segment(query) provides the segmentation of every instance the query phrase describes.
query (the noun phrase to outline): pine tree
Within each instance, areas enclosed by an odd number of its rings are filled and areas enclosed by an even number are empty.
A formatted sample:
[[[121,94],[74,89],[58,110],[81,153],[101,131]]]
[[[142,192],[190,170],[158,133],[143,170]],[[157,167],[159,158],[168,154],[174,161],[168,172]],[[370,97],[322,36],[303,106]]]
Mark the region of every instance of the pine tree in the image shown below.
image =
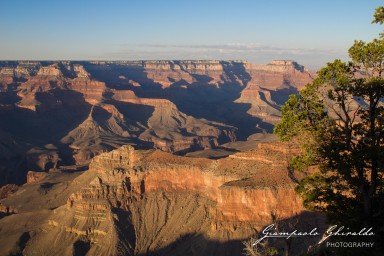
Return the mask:
[[[375,239],[380,239],[380,232],[383,232],[384,208],[384,182],[383,178],[384,164],[384,81],[383,73],[384,69],[384,38],[367,43],[357,40],[349,50],[351,61],[347,63],[336,60],[320,70],[317,77],[313,83],[308,85],[298,96],[291,96],[282,109],[283,120],[275,128],[275,132],[282,141],[297,141],[303,150],[303,154],[293,159],[292,166],[297,169],[310,165],[317,165],[320,171],[303,179],[295,190],[301,195],[306,207],[326,213],[331,223],[348,225],[350,227],[374,227],[377,235]],[[382,24],[384,20],[384,6],[376,9],[374,22]]]

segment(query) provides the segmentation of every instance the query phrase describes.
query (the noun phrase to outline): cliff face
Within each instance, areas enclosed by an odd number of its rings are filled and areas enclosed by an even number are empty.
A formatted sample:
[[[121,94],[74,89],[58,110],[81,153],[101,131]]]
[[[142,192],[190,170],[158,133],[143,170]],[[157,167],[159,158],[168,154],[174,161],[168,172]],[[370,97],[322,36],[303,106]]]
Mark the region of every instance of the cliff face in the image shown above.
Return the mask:
[[[24,200],[26,194],[20,193],[1,202],[3,209],[11,209],[18,213],[1,219],[0,224],[4,226],[0,231],[2,237],[6,231],[14,234],[8,240],[0,243],[10,242],[17,232],[26,232],[31,235],[22,251],[29,255],[62,252],[66,255],[79,251],[93,255],[139,255],[151,252],[172,255],[218,255],[241,255],[241,241],[271,222],[271,212],[275,213],[282,219],[287,219],[304,211],[300,200],[293,191],[294,184],[286,174],[284,156],[284,146],[277,144],[273,147],[260,147],[250,152],[236,154],[229,158],[215,160],[180,157],[156,150],[134,150],[132,146],[125,146],[107,153],[101,154],[93,159],[88,170],[65,186],[58,185],[64,181],[58,176],[55,181],[51,175],[44,178],[38,190],[44,189],[45,193],[40,204],[55,197],[55,201],[50,203],[50,209],[45,210],[38,205],[27,203],[18,208],[13,204]],[[7,221],[12,219],[21,225],[36,211],[41,211],[41,215],[35,220],[33,225],[28,224],[9,232]],[[31,192],[37,185],[31,184],[23,188]],[[10,246],[0,247],[4,250]]]
[[[143,66],[148,78],[160,84],[164,90],[174,84],[180,83],[187,87],[192,84],[196,83],[200,83],[201,78],[207,78],[206,83],[216,86],[230,82],[234,82],[226,75],[225,70],[226,66],[231,65],[227,62],[213,61],[206,60],[208,61],[156,61],[144,62]]]
[[[280,107],[288,98],[290,94],[297,94],[306,84],[311,83],[315,75],[314,73],[309,71],[303,66],[293,61],[278,60],[266,65],[260,65],[248,64],[247,69],[252,78],[247,85],[236,102],[250,104],[251,106],[247,113],[252,116],[258,117],[265,122],[275,124],[279,122],[281,118],[280,111]]]
[[[292,60],[275,60],[271,61],[268,65],[263,65],[251,64],[247,63],[247,68],[252,70],[256,70],[272,72],[285,73],[293,73],[297,72],[304,73],[304,72],[311,73],[308,69],[303,66]]]

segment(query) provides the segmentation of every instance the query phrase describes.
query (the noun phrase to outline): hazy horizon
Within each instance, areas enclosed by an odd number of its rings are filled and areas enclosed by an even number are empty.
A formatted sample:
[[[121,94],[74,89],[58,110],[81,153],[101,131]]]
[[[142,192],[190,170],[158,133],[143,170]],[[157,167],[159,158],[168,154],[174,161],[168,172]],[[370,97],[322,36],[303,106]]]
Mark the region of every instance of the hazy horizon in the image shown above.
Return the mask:
[[[0,40],[0,60],[98,60],[102,61],[156,60],[243,60],[257,64],[265,64],[273,60],[293,60],[313,70],[336,58],[348,60],[347,51],[355,39],[369,41],[378,36],[382,29],[378,24],[371,24],[375,8],[383,3],[378,0],[365,1],[353,0],[327,1],[312,2],[299,0],[283,1],[192,1],[116,1],[112,2],[92,1],[29,1],[16,0],[3,2],[0,9],[0,30],[2,36]]]

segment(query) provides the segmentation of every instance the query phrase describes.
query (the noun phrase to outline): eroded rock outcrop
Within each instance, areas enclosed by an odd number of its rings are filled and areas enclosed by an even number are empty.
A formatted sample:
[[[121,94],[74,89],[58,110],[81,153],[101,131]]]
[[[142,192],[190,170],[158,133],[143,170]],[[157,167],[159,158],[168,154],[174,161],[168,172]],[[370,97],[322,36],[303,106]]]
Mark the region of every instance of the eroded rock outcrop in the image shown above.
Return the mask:
[[[6,198],[16,192],[18,188],[18,186],[14,184],[8,184],[4,186],[1,186],[0,189],[0,199]],[[1,209],[0,211],[1,213]]]
[[[63,77],[63,75],[60,69],[57,64],[53,64],[49,66],[41,67],[40,69],[37,73],[37,76],[46,77],[58,78]]]
[[[181,112],[174,103],[166,99],[139,98],[131,91],[120,90],[115,92],[113,98],[119,101],[124,102],[132,103],[136,105],[143,105],[153,107],[153,112],[145,124],[148,128],[138,136],[141,140],[153,143],[154,147],[164,151],[175,152],[189,151],[195,149],[214,148],[226,140],[232,141],[236,140],[236,128],[219,123],[210,121],[203,119],[198,119],[187,115]]]
[[[82,184],[80,189],[70,195],[65,205],[54,210],[44,225],[46,232],[36,234],[33,239],[24,250],[33,256],[38,249],[40,252],[57,251],[59,247],[63,252],[72,253],[76,241],[81,241],[88,254],[97,255],[113,254],[118,255],[133,255],[162,250],[173,255],[182,255],[193,250],[192,255],[204,255],[219,253],[223,255],[232,255],[240,252],[237,246],[223,246],[226,242],[238,239],[238,243],[254,233],[258,229],[270,223],[272,212],[284,219],[300,214],[304,211],[301,201],[293,191],[294,184],[286,174],[285,162],[280,151],[273,148],[259,148],[246,154],[261,157],[242,160],[242,155],[219,160],[215,160],[180,157],[156,150],[145,151],[141,150],[134,150],[132,146],[124,146],[113,151],[99,155],[92,160],[89,171],[74,180],[74,184]],[[60,240],[60,244],[46,249],[47,241]],[[207,246],[205,241],[216,241],[216,245]],[[284,148],[280,144],[274,148]],[[200,238],[196,241],[197,233]]]
[[[27,176],[27,184],[36,183],[41,181],[46,177],[47,173],[45,172],[40,172],[28,171]]]
[[[61,161],[61,159],[58,153],[58,149],[52,145],[46,145],[46,147],[42,148],[40,148],[36,147],[32,148],[26,152],[26,158],[28,167],[33,170],[38,171],[46,172],[50,170],[51,168],[55,168],[60,165]]]

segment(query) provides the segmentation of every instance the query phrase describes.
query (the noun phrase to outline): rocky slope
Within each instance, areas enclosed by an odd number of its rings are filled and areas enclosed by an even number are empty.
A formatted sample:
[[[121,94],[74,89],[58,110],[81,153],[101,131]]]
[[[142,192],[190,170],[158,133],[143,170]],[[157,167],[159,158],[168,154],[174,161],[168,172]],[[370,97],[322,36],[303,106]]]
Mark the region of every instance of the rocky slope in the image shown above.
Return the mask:
[[[293,152],[281,144],[267,145],[261,144],[253,150],[235,154],[230,157],[217,160],[181,157],[157,150],[134,150],[132,146],[125,146],[93,158],[89,170],[82,173],[53,172],[37,181],[23,186],[12,196],[0,202],[4,216],[0,221],[0,254],[21,253],[28,255],[126,255],[240,255],[242,251],[241,241],[271,222],[271,212],[275,213],[282,219],[288,221],[295,216],[300,216],[302,223],[313,226],[319,219],[315,216],[306,215],[300,200],[293,191],[295,182],[287,174],[285,157]],[[296,241],[297,248],[304,245],[304,240]]]

